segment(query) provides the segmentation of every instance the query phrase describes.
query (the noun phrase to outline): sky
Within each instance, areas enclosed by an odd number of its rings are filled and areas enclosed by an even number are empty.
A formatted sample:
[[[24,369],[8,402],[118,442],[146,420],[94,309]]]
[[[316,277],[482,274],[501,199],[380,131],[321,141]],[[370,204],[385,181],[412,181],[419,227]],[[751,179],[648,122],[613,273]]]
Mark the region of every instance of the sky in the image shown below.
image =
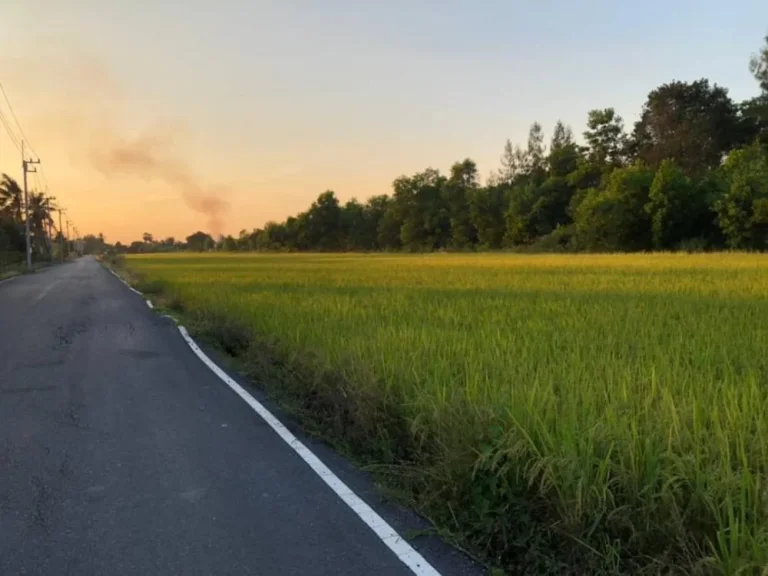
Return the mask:
[[[82,233],[104,233],[109,241],[129,242],[148,232],[157,237],[183,238],[197,230],[234,235],[305,210],[321,192],[331,188],[342,201],[390,192],[393,179],[431,167],[447,171],[452,163],[470,156],[485,176],[497,167],[505,140],[524,143],[531,123],[538,120],[548,135],[559,118],[581,135],[589,109],[613,106],[631,128],[649,91],[667,81],[706,78],[728,88],[735,101],[757,95],[758,87],[747,68],[768,30],[768,2],[757,0],[647,0],[642,3],[600,0],[391,0],[384,2],[361,0],[67,0],[4,0],[0,5],[0,78],[26,136],[41,160],[45,175],[31,175],[30,186],[49,189]],[[0,125],[0,171],[21,179],[20,156]],[[0,109],[9,117],[8,105],[0,99]]]

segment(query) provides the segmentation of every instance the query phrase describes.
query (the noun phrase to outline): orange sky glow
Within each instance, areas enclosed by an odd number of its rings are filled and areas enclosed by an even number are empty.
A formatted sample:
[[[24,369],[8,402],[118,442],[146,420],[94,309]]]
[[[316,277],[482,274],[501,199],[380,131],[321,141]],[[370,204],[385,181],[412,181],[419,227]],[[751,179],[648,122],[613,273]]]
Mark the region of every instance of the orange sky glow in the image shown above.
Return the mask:
[[[768,18],[768,3],[738,0],[739,8],[725,10],[718,0],[681,0],[673,5],[655,0],[640,14],[633,5],[607,0],[591,2],[408,2],[221,0],[131,0],[9,0],[0,10],[0,77],[27,137],[40,158],[49,188],[82,233],[104,233],[109,241],[131,242],[147,231],[158,238],[183,238],[197,230],[234,235],[305,210],[324,190],[333,189],[342,202],[390,192],[393,179],[431,167],[447,172],[452,163],[469,157],[477,162],[482,178],[497,166],[506,138],[524,145],[531,122],[540,121],[547,137],[558,119],[571,126],[578,138],[591,108],[615,107],[630,129],[649,91],[664,82],[705,77],[729,88],[735,101],[756,95],[757,87],[746,66],[750,54],[760,45]],[[0,125],[0,171],[21,180],[20,155]],[[45,188],[41,174],[31,176],[30,187]],[[0,98],[0,109],[10,119],[9,109]]]
[[[284,159],[261,150],[256,158],[248,159],[242,151],[196,138],[194,123],[175,118],[139,118],[118,85],[99,61],[58,58],[56,63],[24,58],[9,67],[18,70],[40,69],[41,74],[12,73],[8,91],[25,132],[44,164],[45,177],[51,192],[66,207],[70,217],[83,233],[103,232],[110,241],[130,242],[148,231],[158,237],[183,238],[199,228],[214,234],[236,234],[305,209],[317,194],[329,188],[364,191],[359,194],[338,194],[342,197],[365,197],[390,191],[391,174],[374,166],[363,171],[309,161],[302,165],[286,164]],[[4,133],[0,137],[0,170],[20,179],[20,157]],[[30,188],[44,188],[43,175],[30,175]],[[44,84],[41,79],[56,77],[55,86]]]

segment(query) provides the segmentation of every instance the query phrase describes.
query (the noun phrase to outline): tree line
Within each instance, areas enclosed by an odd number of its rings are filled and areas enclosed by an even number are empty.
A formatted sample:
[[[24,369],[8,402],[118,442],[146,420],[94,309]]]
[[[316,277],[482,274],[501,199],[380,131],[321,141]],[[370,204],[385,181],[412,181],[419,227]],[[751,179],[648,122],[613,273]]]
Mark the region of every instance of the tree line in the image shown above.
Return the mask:
[[[351,251],[410,251],[522,249],[548,251],[596,251],[768,249],[768,36],[763,49],[750,60],[750,70],[760,86],[756,96],[744,102],[734,102],[726,89],[705,79],[692,82],[673,81],[651,90],[635,124],[629,130],[613,108],[589,110],[582,143],[577,142],[571,128],[558,121],[547,141],[542,125],[533,123],[524,146],[507,141],[498,167],[482,185],[476,164],[470,158],[454,163],[447,175],[433,168],[394,180],[392,194],[375,196],[362,203],[354,199],[341,204],[332,190],[322,193],[305,212],[254,230],[215,239],[200,231],[179,242],[172,238],[156,243],[151,235],[117,250],[133,252],[180,250]]]
[[[25,208],[23,191],[16,180],[3,173],[0,177],[0,268],[20,263],[24,260],[26,247],[25,234],[27,212]],[[49,260],[59,255],[61,250],[67,252],[73,248],[69,241],[64,242],[61,232],[56,229],[52,213],[57,209],[52,199],[41,192],[30,191],[28,195],[28,213],[30,233],[30,245],[34,261]]]

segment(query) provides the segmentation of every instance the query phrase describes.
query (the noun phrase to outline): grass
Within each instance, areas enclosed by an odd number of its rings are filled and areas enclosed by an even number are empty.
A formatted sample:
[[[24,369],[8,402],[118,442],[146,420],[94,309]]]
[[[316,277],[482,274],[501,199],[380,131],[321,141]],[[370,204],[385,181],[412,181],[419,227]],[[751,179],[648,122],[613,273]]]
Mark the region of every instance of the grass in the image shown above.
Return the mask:
[[[0,270],[0,281],[9,279],[16,276],[20,274],[21,273],[15,270]]]
[[[477,554],[512,573],[666,573],[743,574],[768,573],[768,255],[738,254],[682,255],[252,255],[242,255],[155,255],[128,258],[127,266],[162,293],[165,299],[247,362],[253,376],[273,394],[301,408],[306,420],[371,464],[393,489]]]
[[[54,262],[44,260],[42,261],[33,261],[32,269],[27,269],[25,262],[21,262],[8,264],[4,264],[0,265],[0,281],[8,279],[23,274],[33,273],[50,265]]]

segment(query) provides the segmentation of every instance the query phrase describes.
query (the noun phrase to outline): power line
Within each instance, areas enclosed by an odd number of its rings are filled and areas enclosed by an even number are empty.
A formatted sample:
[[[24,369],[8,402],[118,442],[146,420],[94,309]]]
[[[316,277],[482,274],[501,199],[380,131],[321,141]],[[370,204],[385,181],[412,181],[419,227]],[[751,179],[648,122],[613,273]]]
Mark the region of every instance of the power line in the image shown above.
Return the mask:
[[[23,130],[20,124],[13,108],[3,86],[0,81],[0,90],[4,97],[9,109],[23,140],[25,141],[27,146],[39,160],[39,156],[32,146],[29,140]]]
[[[47,194],[49,193],[49,186],[47,178],[44,170],[42,165],[41,163],[39,167],[45,188],[46,195]]]
[[[9,126],[6,118],[1,109],[0,112],[0,121],[5,128],[8,134],[11,141],[14,145],[18,151],[21,151],[21,147],[19,141]]]
[[[2,83],[0,83],[0,90],[2,94],[21,137],[17,137],[6,116],[0,107],[0,120],[17,150],[21,152],[24,176],[25,209],[29,211],[29,201],[27,193],[27,173],[33,173],[37,193],[45,197],[49,196],[49,186],[46,174],[40,162],[38,153],[32,146],[20,123]],[[26,230],[27,246],[27,260],[28,268],[31,264],[31,254],[29,240],[29,215],[25,221],[27,226]],[[38,160],[27,160],[25,156],[25,144]],[[52,205],[50,209],[59,211],[59,221],[63,210],[60,206]],[[69,220],[67,226],[67,237],[69,234]],[[29,168],[29,165],[37,165],[36,168]],[[63,240],[63,230],[59,230]],[[44,191],[41,185],[41,178],[44,185]],[[62,228],[60,221],[58,228]],[[56,224],[52,222],[54,229]]]

